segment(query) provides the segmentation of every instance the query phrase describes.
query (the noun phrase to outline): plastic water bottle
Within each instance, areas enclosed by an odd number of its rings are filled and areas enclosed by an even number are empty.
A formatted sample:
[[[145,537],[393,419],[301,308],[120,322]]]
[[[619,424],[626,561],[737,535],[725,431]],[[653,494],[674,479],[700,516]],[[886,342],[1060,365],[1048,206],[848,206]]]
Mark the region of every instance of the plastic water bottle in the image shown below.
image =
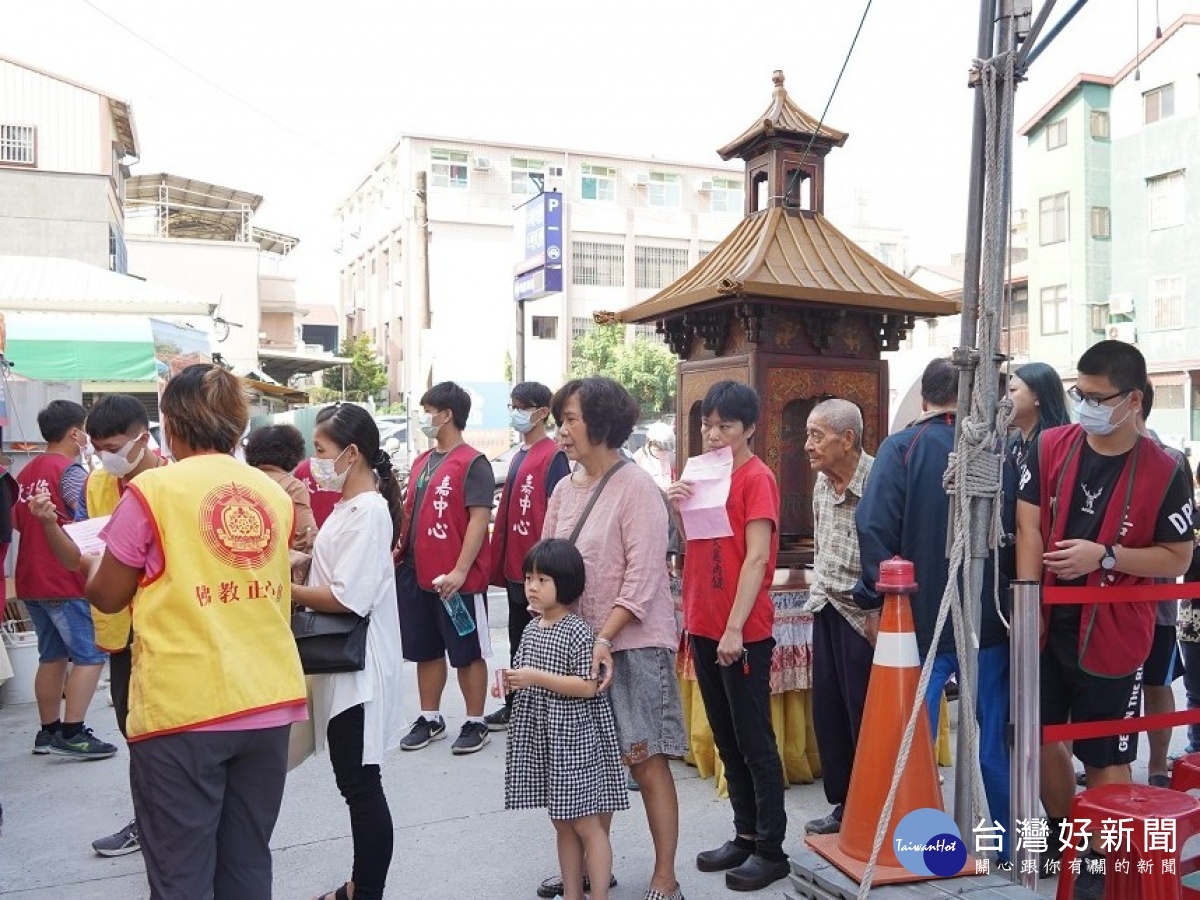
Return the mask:
[[[459,636],[465,636],[475,631],[476,625],[470,614],[460,593],[456,592],[452,597],[442,598],[442,602]],[[437,587],[443,576],[439,576],[433,582],[434,587]]]

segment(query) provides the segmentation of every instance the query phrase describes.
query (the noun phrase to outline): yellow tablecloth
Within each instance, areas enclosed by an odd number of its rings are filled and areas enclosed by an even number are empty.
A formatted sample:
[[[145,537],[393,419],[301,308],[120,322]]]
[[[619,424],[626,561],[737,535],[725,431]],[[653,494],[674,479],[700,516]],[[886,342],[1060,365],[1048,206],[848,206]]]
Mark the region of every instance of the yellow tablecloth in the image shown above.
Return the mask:
[[[776,608],[771,680],[771,716],[787,784],[811,784],[822,774],[812,717],[811,674],[812,644],[812,615],[803,609],[808,597],[808,590],[780,590],[770,592]],[[696,767],[702,778],[714,777],[719,796],[728,796],[722,764],[714,744],[711,730],[692,666],[689,641],[684,633],[677,664],[685,726],[689,741],[689,751],[684,761]],[[946,701],[943,696],[936,753],[939,765],[951,765],[949,717]]]

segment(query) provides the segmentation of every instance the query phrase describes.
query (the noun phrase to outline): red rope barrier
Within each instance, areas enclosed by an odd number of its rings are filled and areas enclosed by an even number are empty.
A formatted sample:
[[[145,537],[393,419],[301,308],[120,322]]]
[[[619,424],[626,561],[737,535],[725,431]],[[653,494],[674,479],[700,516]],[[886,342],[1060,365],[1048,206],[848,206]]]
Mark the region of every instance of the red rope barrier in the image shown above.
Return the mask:
[[[1156,714],[1127,719],[1065,724],[1044,726],[1042,731],[1044,744],[1060,741],[1099,738],[1143,732],[1184,725],[1200,723],[1200,708],[1196,709]]]
[[[1150,602],[1173,600],[1200,600],[1200,582],[1179,583],[1100,587],[1086,586],[1045,586],[1041,588],[1042,601],[1043,605],[1070,605],[1112,603]]]

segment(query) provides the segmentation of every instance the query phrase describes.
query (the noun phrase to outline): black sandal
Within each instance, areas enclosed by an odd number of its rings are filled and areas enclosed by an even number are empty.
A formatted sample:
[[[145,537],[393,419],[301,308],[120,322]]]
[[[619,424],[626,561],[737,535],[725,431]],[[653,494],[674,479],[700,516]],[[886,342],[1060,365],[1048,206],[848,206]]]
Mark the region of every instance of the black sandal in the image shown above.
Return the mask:
[[[553,875],[542,881],[537,890],[537,895],[542,898],[553,898],[564,893],[561,875]],[[585,874],[583,878],[583,888],[585,892],[591,892],[590,878]],[[617,880],[615,875],[610,875],[609,889],[617,887]]]
[[[347,889],[348,881],[333,891],[325,893],[313,898],[313,900],[339,900],[350,900],[350,896]]]

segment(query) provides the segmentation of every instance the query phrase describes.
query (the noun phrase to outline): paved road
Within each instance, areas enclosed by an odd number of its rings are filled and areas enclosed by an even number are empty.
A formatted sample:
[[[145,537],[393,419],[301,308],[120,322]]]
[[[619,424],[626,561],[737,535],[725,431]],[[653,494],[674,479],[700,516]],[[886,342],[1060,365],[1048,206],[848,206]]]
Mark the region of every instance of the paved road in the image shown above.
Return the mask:
[[[553,831],[543,812],[503,810],[504,736],[495,734],[490,744],[474,756],[453,757],[448,739],[416,753],[391,752],[382,771],[395,823],[395,854],[389,876],[388,897],[421,899],[447,897],[532,898],[535,885],[556,868]],[[0,841],[0,896],[30,900],[132,900],[148,896],[140,854],[105,861],[92,855],[90,841],[121,828],[131,816],[125,747],[113,760],[83,762],[30,754],[37,719],[34,705],[0,707],[0,792],[6,817]],[[284,900],[304,900],[347,879],[352,855],[348,817],[325,756],[308,760],[290,775],[279,821],[274,833],[275,896]],[[673,763],[682,812],[678,871],[688,900],[737,897],[725,888],[722,876],[698,873],[692,862],[697,851],[718,845],[728,836],[730,817],[727,802],[717,798],[712,781],[701,780],[694,769]],[[633,794],[631,811],[615,817],[613,831],[615,870],[621,882],[613,900],[638,900],[643,896],[653,857],[639,797]],[[828,811],[819,782],[788,789],[789,846],[802,839],[802,822]],[[498,593],[491,598],[493,643],[498,659],[507,662],[506,603]],[[118,737],[111,707],[98,695],[88,721],[106,740]],[[444,709],[453,735],[464,713],[452,679]],[[410,713],[416,716],[415,672],[406,665],[404,688]],[[751,896],[782,897],[785,882]],[[948,802],[954,770],[944,769]]]

